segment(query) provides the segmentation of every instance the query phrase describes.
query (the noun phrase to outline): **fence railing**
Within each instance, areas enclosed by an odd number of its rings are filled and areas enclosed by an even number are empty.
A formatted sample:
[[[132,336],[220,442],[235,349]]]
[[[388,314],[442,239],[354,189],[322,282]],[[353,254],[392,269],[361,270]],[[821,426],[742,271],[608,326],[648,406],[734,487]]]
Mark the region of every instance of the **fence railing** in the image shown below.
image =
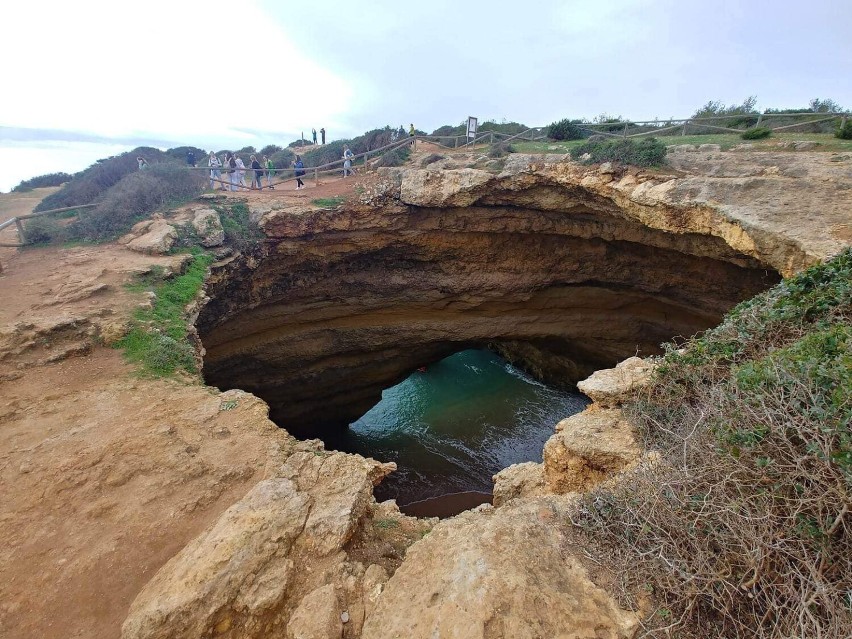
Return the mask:
[[[19,247],[28,245],[25,230],[20,221],[47,215],[71,211],[79,209],[91,208],[97,206],[96,204],[81,205],[65,207],[38,212],[24,215],[15,216],[4,222],[0,223],[0,231],[14,224],[17,230],[19,240],[19,244],[0,243],[0,247]]]
[[[633,137],[652,136],[679,129],[681,137],[686,135],[690,127],[740,134],[749,129],[764,126],[774,132],[823,123],[839,119],[842,128],[851,114],[847,112],[833,113],[797,112],[793,113],[748,113],[694,118],[673,118],[662,121],[657,120],[592,123],[575,123],[577,127],[597,134],[612,137]],[[711,122],[726,122],[737,120],[753,120],[754,124],[743,129],[709,124]],[[786,118],[812,118],[791,124],[780,126],[771,126],[772,120],[782,120]],[[630,133],[631,129],[635,130],[643,128],[648,130]]]

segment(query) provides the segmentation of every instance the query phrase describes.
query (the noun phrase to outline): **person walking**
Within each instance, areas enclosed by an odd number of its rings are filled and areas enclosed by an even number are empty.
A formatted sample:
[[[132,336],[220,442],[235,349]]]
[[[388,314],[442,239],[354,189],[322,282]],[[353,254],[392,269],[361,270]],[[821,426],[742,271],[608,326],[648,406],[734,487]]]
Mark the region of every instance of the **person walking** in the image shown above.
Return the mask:
[[[245,180],[246,167],[243,161],[239,156],[235,154],[235,160],[237,168],[238,179],[240,186],[247,187]]]
[[[324,145],[326,144],[326,132],[324,128],[324,127],[320,129],[321,139],[321,144]]]
[[[411,145],[414,146],[416,131],[414,126],[412,122],[410,125],[409,133],[409,137],[411,141]]]
[[[267,173],[267,180],[268,188],[274,190],[272,183],[275,170],[275,166],[273,162],[267,156],[263,156],[264,165],[265,165]]]
[[[238,178],[236,170],[237,166],[236,159],[232,153],[229,151],[226,153],[224,165],[228,176],[229,188],[230,191],[237,191],[237,182]]]
[[[218,184],[219,190],[224,190],[224,185],[221,184],[221,171],[222,163],[212,150],[208,158],[208,166],[210,169],[210,190],[216,189]]]
[[[137,156],[138,169],[140,170],[144,170],[148,168],[148,164],[146,160],[141,156]]]
[[[194,152],[195,151],[189,150],[186,155],[186,162],[188,166],[192,167],[196,167],[196,158]]]
[[[296,178],[297,182],[296,190],[304,188],[304,183],[301,178],[301,177],[305,175],[304,165],[302,160],[300,156],[296,155],[294,163],[294,174]]]
[[[257,159],[255,155],[250,155],[250,166],[253,171],[252,183],[251,188],[254,189],[255,187],[259,190],[263,189],[262,183],[263,167]]]
[[[352,168],[352,160],[354,156],[353,152],[349,149],[348,145],[344,145],[343,160],[344,160],[343,167],[343,177],[346,177],[350,174],[354,174],[354,170]]]
[[[316,145],[317,143],[317,132],[315,128],[312,128],[312,139],[313,145]]]

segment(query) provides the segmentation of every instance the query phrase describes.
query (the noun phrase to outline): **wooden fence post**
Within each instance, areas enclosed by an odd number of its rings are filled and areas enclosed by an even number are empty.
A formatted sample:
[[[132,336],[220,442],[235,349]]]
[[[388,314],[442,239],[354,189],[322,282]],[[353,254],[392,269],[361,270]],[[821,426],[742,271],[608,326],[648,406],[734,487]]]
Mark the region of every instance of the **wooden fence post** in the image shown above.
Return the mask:
[[[625,122],[623,133],[623,137],[627,137],[628,124],[629,123]]]
[[[318,173],[318,169],[315,168],[314,172],[315,182],[315,186],[319,186]]]
[[[684,121],[682,131],[682,136],[686,136],[686,135],[688,120],[686,121]]]
[[[15,223],[18,231],[20,243],[23,244],[27,244],[27,241],[23,226],[20,220],[16,218]]]

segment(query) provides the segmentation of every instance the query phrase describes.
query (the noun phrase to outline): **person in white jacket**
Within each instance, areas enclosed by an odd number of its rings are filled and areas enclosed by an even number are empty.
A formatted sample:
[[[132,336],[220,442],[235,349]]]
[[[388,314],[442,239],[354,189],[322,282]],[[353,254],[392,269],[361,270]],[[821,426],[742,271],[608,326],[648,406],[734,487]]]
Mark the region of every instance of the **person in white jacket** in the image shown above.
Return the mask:
[[[239,156],[235,154],[235,157],[237,166],[237,170],[239,178],[239,182],[243,187],[247,187],[245,180],[246,167],[243,161]]]
[[[208,165],[210,168],[210,189],[215,189],[218,183],[220,190],[225,190],[224,186],[221,182],[221,171],[222,163],[215,153],[211,151],[208,160]]]

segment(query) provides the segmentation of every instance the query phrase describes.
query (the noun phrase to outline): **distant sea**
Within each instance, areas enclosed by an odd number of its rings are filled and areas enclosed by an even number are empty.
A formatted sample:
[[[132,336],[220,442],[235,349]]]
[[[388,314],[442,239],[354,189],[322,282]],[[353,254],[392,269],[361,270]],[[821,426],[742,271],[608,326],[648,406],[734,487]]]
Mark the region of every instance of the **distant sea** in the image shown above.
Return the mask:
[[[133,149],[136,145],[70,141],[24,141],[0,139],[0,191],[8,192],[23,180],[45,174],[59,172],[74,173],[88,167],[99,159],[109,157]]]

